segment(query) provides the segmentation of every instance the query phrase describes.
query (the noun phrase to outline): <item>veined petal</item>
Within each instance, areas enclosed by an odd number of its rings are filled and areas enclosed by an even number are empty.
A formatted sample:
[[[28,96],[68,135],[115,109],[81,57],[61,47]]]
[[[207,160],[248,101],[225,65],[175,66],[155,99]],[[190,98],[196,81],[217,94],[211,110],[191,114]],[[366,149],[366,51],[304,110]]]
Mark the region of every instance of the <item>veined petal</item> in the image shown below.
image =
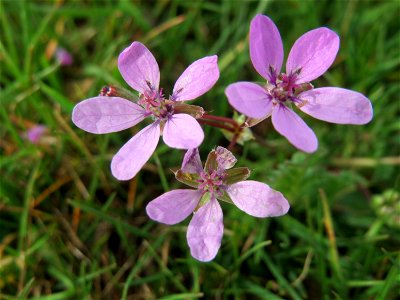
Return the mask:
[[[272,123],[275,128],[279,133],[287,138],[289,142],[302,151],[310,153],[316,151],[318,146],[318,141],[314,133],[310,127],[295,113],[290,109],[283,105],[279,104],[274,109],[272,115]]]
[[[100,96],[98,97],[90,98],[79,103],[74,107],[72,114],[72,122],[78,127],[88,132],[96,134],[101,134],[120,131],[134,126],[145,118],[145,110],[137,104],[122,98],[116,97],[110,97]]]
[[[365,124],[372,120],[373,114],[372,106],[370,100],[360,93],[342,88],[327,87],[325,88],[319,88],[307,91],[300,94],[298,97],[305,101],[305,105],[299,106],[299,109],[315,118],[329,122],[340,124]]]
[[[113,176],[119,180],[129,180],[135,176],[152,155],[158,143],[160,132],[159,124],[153,123],[144,128],[127,142],[118,152],[113,158],[111,164],[111,169]]]
[[[228,186],[226,191],[229,195],[235,205],[240,209],[252,216],[261,218],[268,217],[275,217],[283,215],[287,213],[290,206],[288,202],[281,193],[272,189],[266,184],[255,181],[242,181]]]
[[[148,215],[152,220],[160,222],[166,224],[171,225],[176,224],[182,221],[192,213],[196,207],[202,195],[202,192],[198,190],[182,189],[178,189],[167,192],[148,203],[146,207],[146,211]]]
[[[263,77],[268,80],[273,80],[270,75],[270,68],[272,67],[277,75],[279,74],[281,69],[284,55],[283,46],[279,31],[274,23],[271,19],[264,15],[259,14],[254,17],[250,25],[250,40],[249,44],[250,48],[250,55],[252,63],[257,72]]]
[[[187,233],[187,240],[191,251],[191,255],[198,260],[206,262],[212,260],[217,254],[220,247],[223,234],[223,212],[217,200],[213,197],[210,201],[200,208],[194,215],[189,225]]]
[[[236,164],[237,160],[235,156],[234,156],[232,152],[225,148],[220,146],[218,146],[215,150],[216,156],[217,154],[216,160],[220,168],[221,168],[224,170],[230,169],[231,168]]]
[[[201,160],[199,153],[198,148],[192,148],[194,149],[189,149],[185,154],[183,160],[181,168],[182,173],[199,173],[203,171],[203,168]]]
[[[121,74],[125,81],[134,89],[142,93],[147,90],[150,90],[149,84],[153,89],[158,90],[160,78],[159,68],[156,60],[150,51],[140,42],[134,42],[119,55],[118,62],[118,67]]]
[[[287,74],[295,73],[299,71],[296,81],[298,83],[309,82],[321,76],[331,65],[335,59],[339,48],[340,40],[338,35],[333,31],[325,27],[321,27],[310,31],[301,36],[294,44],[289,54],[286,65],[286,70]]]
[[[211,89],[219,78],[219,70],[217,62],[218,58],[215,54],[212,56],[208,56],[198,60],[189,65],[185,71],[181,75],[176,82],[174,86],[172,98],[177,101],[182,101],[191,100],[196,98],[202,95]]]
[[[238,82],[229,85],[226,89],[225,92],[229,102],[236,110],[250,117],[255,118],[261,118],[272,113],[272,102],[269,96],[264,88],[257,84],[250,82]]]
[[[169,146],[173,148],[182,149],[186,149],[197,148],[202,142],[204,138],[204,133],[201,127],[197,121],[192,116],[185,114],[174,114],[166,123],[163,132],[163,139],[165,143]]]

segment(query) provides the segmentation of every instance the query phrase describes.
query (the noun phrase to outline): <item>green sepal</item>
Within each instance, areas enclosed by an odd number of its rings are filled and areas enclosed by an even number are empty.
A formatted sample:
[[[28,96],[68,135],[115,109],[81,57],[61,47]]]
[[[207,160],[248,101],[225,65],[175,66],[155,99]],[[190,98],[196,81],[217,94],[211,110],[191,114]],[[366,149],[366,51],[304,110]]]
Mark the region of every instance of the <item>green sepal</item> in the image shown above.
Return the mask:
[[[189,186],[196,188],[198,187],[199,183],[197,180],[199,179],[199,174],[191,173],[185,173],[180,169],[176,172],[175,173],[175,178],[182,183],[183,183]]]
[[[215,149],[208,154],[207,160],[205,164],[205,171],[210,172],[211,172],[218,169],[217,155],[215,151]]]
[[[303,92],[313,89],[314,86],[310,83],[303,83],[299,85],[294,89],[294,94],[297,95],[298,95]]]
[[[223,192],[222,196],[218,196],[217,199],[231,204],[234,204],[232,200],[228,194],[224,191]]]
[[[211,194],[207,192],[200,198],[200,200],[197,206],[194,211],[195,212],[200,208],[206,204],[211,200]]]
[[[202,107],[198,106],[185,104],[184,103],[174,104],[174,112],[175,114],[180,113],[188,114],[197,119],[201,118],[204,114],[204,110]]]
[[[229,185],[242,181],[246,180],[250,175],[251,172],[249,168],[245,167],[237,167],[239,168],[235,168],[228,170],[225,171],[226,176],[223,181],[225,184]]]

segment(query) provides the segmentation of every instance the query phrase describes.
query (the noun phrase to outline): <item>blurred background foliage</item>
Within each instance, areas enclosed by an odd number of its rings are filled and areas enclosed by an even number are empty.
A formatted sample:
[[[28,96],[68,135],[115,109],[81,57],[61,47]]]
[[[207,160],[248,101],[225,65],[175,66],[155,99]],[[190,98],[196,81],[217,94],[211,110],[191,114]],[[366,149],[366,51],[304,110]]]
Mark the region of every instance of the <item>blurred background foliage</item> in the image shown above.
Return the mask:
[[[0,131],[0,299],[303,299],[395,299],[399,290],[399,209],[399,124],[400,7],[397,1],[69,1],[0,1],[1,124]],[[252,168],[251,179],[265,182],[282,192],[291,203],[289,215],[274,219],[256,219],[223,202],[225,232],[221,249],[213,262],[201,263],[191,258],[185,235],[187,222],[170,227],[151,222],[145,212],[145,204],[169,188],[183,187],[174,178],[171,170],[179,165],[184,152],[168,149],[161,141],[154,156],[136,178],[128,182],[120,182],[112,178],[109,167],[112,156],[142,125],[120,133],[98,136],[82,132],[71,123],[71,110],[78,101],[97,95],[102,86],[112,84],[128,88],[117,69],[117,56],[134,40],[143,42],[152,52],[160,65],[162,85],[167,96],[171,91],[174,81],[191,62],[206,55],[218,54],[221,76],[215,87],[194,103],[217,115],[233,116],[224,94],[227,84],[241,80],[262,81],[251,65],[248,53],[248,33],[250,21],[259,12],[272,18],[280,30],[286,53],[301,34],[316,27],[326,26],[336,31],[341,37],[340,51],[334,64],[326,74],[314,82],[315,86],[338,86],[359,91],[372,99],[375,117],[367,126],[348,126],[329,124],[301,115],[319,137],[319,150],[312,155],[300,153],[272,128],[269,119],[254,128],[256,140],[235,148],[240,165]],[[217,128],[204,127],[207,136],[200,150],[203,157],[216,145],[227,146],[229,142]],[[39,124],[45,125],[49,131],[36,144],[25,139],[26,131]],[[71,65],[63,67],[54,55],[58,46],[66,49],[74,57]]]

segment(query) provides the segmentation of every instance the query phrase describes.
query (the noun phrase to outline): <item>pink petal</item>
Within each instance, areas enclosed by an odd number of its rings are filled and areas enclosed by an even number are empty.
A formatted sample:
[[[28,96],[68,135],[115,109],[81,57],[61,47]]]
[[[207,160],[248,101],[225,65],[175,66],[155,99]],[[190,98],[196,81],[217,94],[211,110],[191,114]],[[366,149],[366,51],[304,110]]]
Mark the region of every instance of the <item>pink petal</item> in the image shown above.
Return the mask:
[[[330,29],[322,27],[310,31],[301,36],[295,43],[292,48],[287,59],[286,70],[287,74],[294,73],[300,69],[300,73],[297,77],[296,83],[309,82],[321,76],[331,65],[335,59],[336,56],[339,49],[340,40],[338,35]]]
[[[372,120],[373,114],[372,106],[370,100],[360,93],[346,89],[331,87],[324,88],[319,88],[304,92],[299,95],[299,98],[306,101],[304,105],[299,107],[299,109],[315,118],[329,122],[341,124],[365,124]]]
[[[271,114],[272,110],[272,102],[267,92],[264,88],[257,84],[249,82],[238,82],[229,85],[226,89],[225,92],[229,102],[235,109],[241,113],[253,118],[261,118]]]
[[[272,20],[266,16],[260,14],[255,16],[251,22],[250,29],[250,56],[254,67],[261,76],[268,80],[273,80],[270,75],[270,66],[274,69],[276,73],[280,73],[284,54],[282,41],[278,29]]]
[[[122,98],[116,97],[110,97],[100,96],[98,97],[90,98],[79,103],[75,106],[72,115],[72,122],[78,127],[90,133],[101,134],[120,131],[134,126],[145,118],[145,110],[137,104]]]
[[[144,45],[139,42],[134,42],[119,55],[118,62],[118,67],[121,74],[125,81],[134,89],[142,93],[145,91],[150,89],[149,83],[154,90],[158,90],[160,78],[159,68],[156,60],[152,54]]]
[[[181,75],[176,82],[173,90],[173,94],[172,98],[177,101],[182,101],[191,100],[199,97],[211,89],[219,78],[219,71],[217,62],[218,58],[216,55],[205,57],[194,62],[189,66],[186,69]]]
[[[148,203],[146,207],[146,211],[149,217],[153,220],[166,224],[171,225],[176,224],[182,221],[192,213],[196,207],[202,195],[202,192],[198,190],[182,189],[178,189],[167,192]]]
[[[153,123],[144,128],[127,142],[118,152],[113,158],[111,164],[111,169],[113,176],[119,180],[129,180],[135,176],[149,159],[153,153],[158,143],[160,132],[159,124]]]
[[[193,148],[195,149],[190,149],[186,152],[182,163],[181,170],[184,173],[197,173],[197,174],[203,171],[203,168],[199,153],[198,148]]]
[[[211,200],[199,209],[194,215],[189,225],[187,233],[187,240],[191,251],[191,255],[198,260],[206,262],[211,260],[216,256],[221,244],[223,233],[223,212],[218,202],[215,198],[211,198]]]
[[[216,156],[217,154],[216,160],[220,168],[221,168],[224,170],[230,169],[231,168],[236,164],[237,160],[235,156],[234,156],[232,152],[225,148],[220,146],[218,146],[215,150]]]
[[[302,151],[310,153],[316,151],[318,146],[318,141],[314,133],[302,119],[295,113],[290,109],[283,105],[278,104],[274,109],[272,115],[272,121],[273,125],[278,132],[289,140],[289,142]]]
[[[169,146],[173,148],[182,149],[186,149],[197,148],[202,142],[204,138],[204,133],[201,127],[194,117],[186,114],[174,114],[166,123],[163,132],[163,139],[165,143]]]
[[[290,206],[288,202],[281,193],[272,189],[266,184],[255,181],[242,181],[229,186],[226,191],[229,195],[236,206],[251,216],[263,218],[266,217],[274,217],[283,215],[287,213]]]

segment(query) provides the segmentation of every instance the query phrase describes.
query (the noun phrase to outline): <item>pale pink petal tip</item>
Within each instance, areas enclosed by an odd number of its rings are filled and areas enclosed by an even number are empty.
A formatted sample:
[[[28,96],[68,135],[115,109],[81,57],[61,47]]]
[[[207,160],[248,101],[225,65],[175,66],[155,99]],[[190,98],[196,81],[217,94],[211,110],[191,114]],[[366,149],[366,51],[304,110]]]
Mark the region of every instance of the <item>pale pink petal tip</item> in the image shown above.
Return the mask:
[[[159,68],[156,60],[150,51],[140,42],[134,42],[119,55],[118,62],[118,67],[121,74],[124,79],[133,89],[142,93],[151,89],[158,90],[159,86],[160,76]]]
[[[272,189],[267,185],[263,183],[255,181],[243,181],[231,185],[228,187],[227,192],[236,206],[248,214],[252,216],[261,218],[282,216],[288,212],[290,206],[288,202],[281,193]]]
[[[292,48],[287,59],[286,70],[287,74],[298,73],[296,81],[298,83],[309,82],[324,74],[334,61],[339,50],[340,38],[335,32],[325,27],[321,27],[310,31],[301,36],[295,43]]]
[[[72,114],[72,120],[75,125],[85,131],[96,134],[101,134],[120,131],[134,126],[145,118],[145,110],[137,104],[125,99],[117,97],[113,97],[97,96],[99,97],[90,98],[79,103],[74,108]]]
[[[111,169],[113,176],[119,180],[127,180],[132,179],[149,159],[157,146],[160,134],[160,129],[158,123],[153,123],[144,128],[127,142],[118,152],[113,158],[111,164]]]
[[[317,119],[338,124],[350,124],[361,125],[370,122],[373,116],[373,108],[370,100],[362,94],[357,92],[341,88],[331,87],[324,88],[317,88],[300,94],[299,97],[304,101],[304,105],[299,107],[302,111]]]
[[[309,153],[315,152],[318,147],[318,141],[316,136],[312,129],[294,112],[290,109],[283,105],[277,105],[274,109],[272,115],[272,122],[274,127],[279,133],[287,138],[290,143],[291,143],[300,150]]]
[[[177,101],[185,101],[194,99],[204,94],[212,88],[218,79],[220,74],[217,62],[218,62],[218,57],[215,55],[202,58],[194,62],[189,66],[187,68],[177,80],[174,86],[172,98]]]
[[[252,63],[257,72],[263,77],[268,80],[272,80],[270,69],[272,68],[275,73],[280,73],[284,54],[282,41],[278,29],[272,20],[266,16],[259,14],[254,17],[250,25],[250,39],[249,43],[250,47],[250,55]]]
[[[183,189],[179,189],[170,191],[158,197],[150,202],[146,207],[146,211],[148,215],[152,220],[160,222],[166,224],[171,225],[176,224],[182,221],[192,213],[196,207],[200,199],[201,195],[201,191],[195,190]]]
[[[223,224],[223,213],[218,201],[214,198],[213,198],[198,210],[194,215],[189,225],[187,233],[187,239],[191,254],[197,260],[205,262],[210,261],[215,258],[221,245],[224,225]]]
[[[194,117],[186,114],[175,114],[166,122],[163,131],[163,140],[169,147],[179,149],[186,149],[197,148],[202,142],[204,138],[204,133],[201,127]]]
[[[237,111],[248,116],[252,118],[262,118],[272,113],[272,102],[269,96],[264,88],[257,84],[250,82],[238,82],[229,85],[226,89],[225,92],[229,102]]]
[[[203,169],[202,164],[199,153],[198,148],[192,148],[194,149],[190,149],[185,153],[182,164],[181,169],[183,173],[195,173],[199,174]]]

